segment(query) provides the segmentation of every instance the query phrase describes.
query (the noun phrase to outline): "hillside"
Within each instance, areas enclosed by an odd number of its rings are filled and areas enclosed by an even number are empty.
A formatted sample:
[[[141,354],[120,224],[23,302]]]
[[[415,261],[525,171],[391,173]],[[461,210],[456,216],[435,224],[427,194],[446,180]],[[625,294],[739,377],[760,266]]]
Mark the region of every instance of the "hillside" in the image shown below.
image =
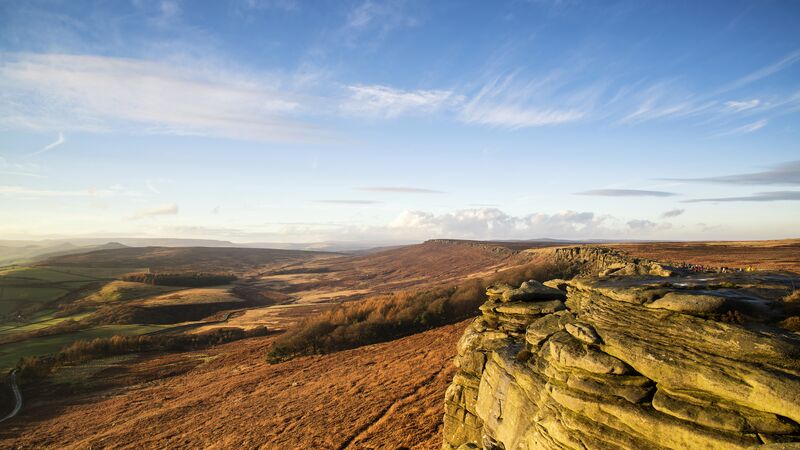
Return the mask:
[[[0,241],[0,266],[15,264],[22,264],[57,256],[84,253],[92,251],[100,250],[124,248],[125,246],[118,243],[112,242],[94,245],[76,245],[68,242],[58,243],[53,243],[33,241],[29,242],[7,241]]]
[[[653,259],[662,261],[683,262],[715,267],[745,268],[749,266],[761,270],[786,270],[800,273],[800,239],[790,240],[755,241],[737,242],[726,241],[712,242],[672,242],[609,244],[603,246],[615,248],[628,252],[632,256]]]
[[[288,333],[247,339],[199,351],[168,353],[127,354],[58,369],[46,382],[26,386],[23,390],[30,402],[0,435],[0,446],[83,448],[92,443],[112,446],[142,438],[145,446],[225,447],[236,446],[347,448],[396,448],[394,444],[415,448],[441,448],[442,400],[455,369],[450,363],[458,339],[467,324],[447,325],[396,340],[323,355],[303,356],[270,366],[265,360],[273,341]],[[506,275],[556,258],[581,267],[584,275],[602,271],[630,275],[640,273],[666,273],[671,269],[640,261],[633,263],[621,254],[594,246],[535,249],[469,241],[430,241],[423,244],[394,248],[363,255],[345,255],[275,263],[248,270],[239,283],[246,297],[271,293],[279,304],[235,311],[220,322],[196,327],[190,332],[229,327],[253,328],[263,324],[276,331],[289,328],[311,316],[337,310],[339,303],[380,306],[383,296],[404,290],[423,291],[479,278]],[[85,299],[94,303],[113,303],[171,308],[170,302],[192,297],[194,290],[164,293],[153,287],[113,282]],[[733,267],[730,249],[750,248],[753,243],[691,244],[706,251],[695,255]],[[758,259],[786,264],[798,263],[797,253],[787,252],[782,243],[759,243]],[[624,250],[641,258],[643,252],[672,251],[674,244],[624,244]],[[110,412],[97,418],[97,407]]]
[[[191,352],[129,361],[125,367],[97,368],[87,381],[78,380],[74,396],[57,396],[44,392],[33,400],[15,420],[0,430],[0,447],[71,449],[105,447],[126,447],[135,441],[140,448],[315,448],[319,449],[370,448],[410,448],[433,449],[440,447],[441,405],[442,394],[454,371],[451,362],[454,346],[466,323],[436,329],[391,342],[323,356],[305,357],[274,365],[267,364],[263,357],[271,338],[255,338],[224,345],[202,352]],[[75,376],[66,371],[60,376],[66,380]]]
[[[309,291],[320,290],[320,294],[336,291],[355,291],[363,295],[367,293],[384,292],[412,287],[432,286],[450,283],[458,280],[491,274],[528,261],[530,257],[505,245],[487,242],[447,240],[433,240],[420,244],[398,247],[364,254],[289,264],[276,270],[264,271],[259,274],[259,280],[272,287],[290,291]]]
[[[292,250],[258,249],[219,247],[129,247],[53,257],[40,262],[39,265],[60,266],[105,267],[127,267],[136,268],[147,267],[154,271],[164,270],[209,271],[245,271],[261,265],[307,260],[315,258],[335,256],[336,254],[321,252],[311,252]]]

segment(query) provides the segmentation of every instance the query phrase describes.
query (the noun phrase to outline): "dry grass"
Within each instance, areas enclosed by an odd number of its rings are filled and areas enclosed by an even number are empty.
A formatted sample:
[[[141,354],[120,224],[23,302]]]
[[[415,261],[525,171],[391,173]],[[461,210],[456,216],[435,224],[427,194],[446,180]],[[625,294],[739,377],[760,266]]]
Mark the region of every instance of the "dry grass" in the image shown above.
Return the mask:
[[[714,267],[746,268],[750,266],[760,270],[783,270],[800,273],[800,240],[785,240],[781,241],[716,242],[690,242],[616,244],[603,246],[623,250],[634,256],[666,262],[680,263],[684,262]]]
[[[145,267],[155,271],[221,271],[240,272],[268,264],[280,263],[285,264],[290,262],[308,260],[315,258],[337,256],[332,253],[269,249],[231,248],[189,247],[132,247],[118,249],[102,250],[79,254],[53,257],[43,262],[42,265],[94,267],[123,267],[140,268]]]
[[[268,365],[262,357],[272,338],[253,338],[201,351],[149,358],[95,374],[90,385],[69,395],[54,395],[52,388],[41,387],[41,393],[29,392],[30,401],[20,415],[0,429],[0,447],[69,449],[127,447],[134,443],[139,448],[235,448],[340,449],[388,448],[439,449],[443,394],[454,373],[452,358],[456,343],[467,323],[459,323],[390,342],[328,355],[304,357],[276,365]]]
[[[276,340],[268,355],[268,359],[273,362],[280,361],[300,355],[326,353],[389,340],[464,319],[478,313],[478,308],[485,300],[485,290],[489,284],[500,282],[515,284],[531,279],[544,281],[555,278],[567,278],[577,273],[575,268],[562,266],[549,262],[525,264],[499,273],[489,280],[477,279],[468,279],[453,287],[409,290],[389,295],[377,296],[342,305],[301,321]]]

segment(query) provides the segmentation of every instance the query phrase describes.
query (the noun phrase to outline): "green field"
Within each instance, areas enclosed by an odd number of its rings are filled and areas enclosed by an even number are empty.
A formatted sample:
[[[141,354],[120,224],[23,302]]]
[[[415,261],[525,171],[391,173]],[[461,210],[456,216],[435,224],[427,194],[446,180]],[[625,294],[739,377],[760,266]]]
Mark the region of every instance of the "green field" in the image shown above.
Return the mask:
[[[130,271],[130,268],[100,268],[66,267],[13,266],[0,269],[0,316],[4,316],[18,311],[22,311],[52,302],[69,293],[86,286],[90,283],[101,281],[110,281],[115,277]]]
[[[147,297],[180,290],[184,288],[151,285],[143,283],[120,281],[114,281],[105,285],[98,291],[86,297],[81,303],[101,303],[125,301]]]
[[[38,330],[57,325],[62,322],[69,320],[73,320],[78,321],[91,315],[93,311],[85,312],[63,317],[54,317],[54,311],[50,310],[34,317],[30,322],[20,323],[8,322],[0,327],[0,335],[4,335],[16,333],[23,333]]]
[[[4,315],[28,308],[33,305],[49,303],[68,293],[68,289],[49,287],[16,287],[0,286],[0,315]]]
[[[229,293],[230,286],[191,289],[122,281],[115,278],[135,269],[129,268],[104,268],[45,266],[13,266],[0,269],[0,316],[5,316],[5,320],[0,322],[0,337],[14,340],[13,335],[41,331],[69,320],[81,321],[105,308],[115,308],[129,302],[155,307],[243,301]],[[177,328],[186,329],[191,323],[185,322],[180,324],[166,325],[89,325],[83,330],[30,338],[21,341],[0,345],[0,369],[14,367],[21,357],[42,355],[54,353],[77,340],[124,335],[138,335]],[[67,306],[74,314],[64,317],[56,317],[57,313]]]

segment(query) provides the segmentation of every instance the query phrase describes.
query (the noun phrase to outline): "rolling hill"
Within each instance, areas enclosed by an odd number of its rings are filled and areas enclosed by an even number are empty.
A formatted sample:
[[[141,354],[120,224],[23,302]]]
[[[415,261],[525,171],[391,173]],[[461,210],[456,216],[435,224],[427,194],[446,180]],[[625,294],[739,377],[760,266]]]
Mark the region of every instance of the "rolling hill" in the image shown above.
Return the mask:
[[[224,271],[241,272],[266,264],[283,263],[308,260],[316,258],[337,256],[336,254],[323,252],[312,252],[293,250],[258,249],[227,247],[129,247],[124,248],[101,250],[84,253],[52,257],[40,262],[39,265],[58,266],[104,267],[129,267],[136,268],[147,267],[154,271],[207,271],[220,272]]]

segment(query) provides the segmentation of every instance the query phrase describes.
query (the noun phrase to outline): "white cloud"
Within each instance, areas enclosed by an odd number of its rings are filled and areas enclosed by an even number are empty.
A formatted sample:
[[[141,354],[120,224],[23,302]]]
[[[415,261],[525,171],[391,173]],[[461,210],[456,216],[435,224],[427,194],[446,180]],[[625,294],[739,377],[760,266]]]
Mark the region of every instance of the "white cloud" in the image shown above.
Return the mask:
[[[681,89],[670,81],[658,81],[640,90],[624,95],[636,104],[634,111],[624,115],[618,122],[622,124],[636,124],[652,120],[685,117],[708,112],[718,103],[713,100],[704,100],[691,93]]]
[[[152,208],[140,210],[135,213],[131,218],[135,220],[159,216],[168,215],[176,215],[179,210],[178,205],[174,203],[170,203],[157,206]]]
[[[323,241],[417,242],[433,238],[456,238],[481,240],[530,239],[547,237],[564,239],[617,238],[625,236],[645,236],[661,232],[668,224],[652,227],[636,227],[639,222],[634,221],[633,227],[623,220],[605,215],[600,216],[592,212],[563,211],[551,214],[537,212],[520,216],[508,214],[496,208],[482,207],[441,213],[417,210],[404,211],[384,225],[361,225],[334,223],[272,223],[241,229],[234,236],[230,234],[217,236],[228,239],[233,237],[247,241],[306,242]]]
[[[202,64],[190,68],[151,61],[97,56],[54,54],[21,54],[11,58],[0,66],[0,82],[9,101],[0,107],[0,124],[20,128],[47,129],[53,128],[93,130],[125,129],[178,134],[201,135],[264,141],[318,141],[324,133],[318,129],[293,118],[304,107],[298,97],[288,92],[286,84],[262,75],[250,79]]]
[[[724,104],[727,108],[735,112],[739,112],[754,108],[760,105],[761,101],[758,99],[754,99],[746,101],[728,101]]]
[[[558,110],[548,109],[544,110],[534,109],[525,109],[511,105],[483,105],[478,107],[474,105],[464,110],[462,118],[465,123],[475,123],[513,129],[563,124],[577,121],[585,116],[585,112],[574,110]]]
[[[734,90],[772,75],[800,61],[800,50],[795,50],[780,60],[774,63],[757,70],[747,75],[724,86],[717,92],[719,93]]]
[[[389,224],[389,228],[413,236],[438,237],[452,237],[478,239],[507,239],[511,238],[526,239],[543,237],[592,236],[601,231],[605,218],[596,216],[591,212],[566,211],[553,214],[535,213],[524,216],[512,216],[496,208],[474,208],[454,211],[450,213],[438,214],[421,211],[405,211]]]
[[[496,77],[482,86],[480,90],[463,105],[460,112],[460,121],[470,124],[478,124],[513,129],[564,124],[577,121],[586,117],[589,107],[584,103],[594,95],[579,95],[579,102],[565,94],[558,102],[549,97],[557,94],[560,86],[553,80],[558,77],[550,76],[521,83],[515,81],[516,74],[503,77]]]
[[[35,152],[31,153],[31,157],[48,151],[61,145],[66,142],[65,138],[62,132],[59,132],[57,137],[55,141],[45,146],[41,149]]]
[[[717,137],[733,135],[746,134],[754,132],[759,130],[763,128],[767,125],[768,121],[767,119],[762,119],[755,122],[751,123],[726,131],[715,134],[714,136]]]
[[[627,222],[627,224],[632,230],[643,231],[648,231],[656,228],[659,225],[649,220],[643,219],[636,219]]]
[[[355,85],[347,87],[351,94],[349,98],[342,106],[343,111],[349,113],[377,116],[387,118],[393,118],[407,113],[420,112],[426,113],[434,111],[454,99],[453,91],[439,90],[426,90],[404,91],[381,85]]]

